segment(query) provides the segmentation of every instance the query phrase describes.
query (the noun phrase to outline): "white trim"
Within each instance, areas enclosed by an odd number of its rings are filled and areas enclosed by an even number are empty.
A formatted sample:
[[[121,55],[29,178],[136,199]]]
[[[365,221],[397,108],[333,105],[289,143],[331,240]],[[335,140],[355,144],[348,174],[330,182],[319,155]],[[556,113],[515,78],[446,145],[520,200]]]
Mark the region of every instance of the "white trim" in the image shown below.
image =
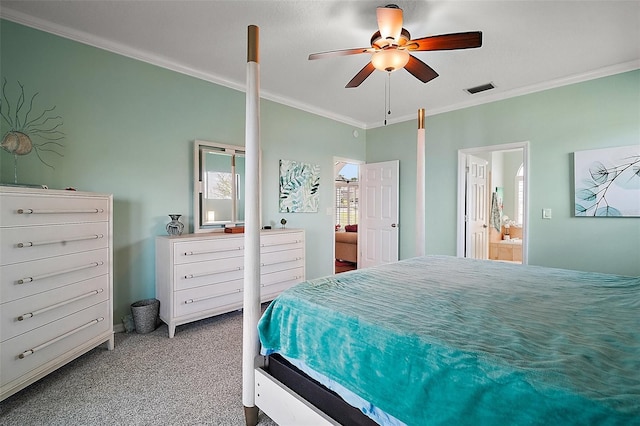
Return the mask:
[[[313,114],[362,129],[370,128],[366,123],[355,120],[352,118],[336,114],[331,111],[326,110],[288,98],[279,96],[263,91],[262,94],[262,98]]]
[[[456,255],[459,257],[465,257],[465,222],[464,218],[466,171],[466,158],[469,154],[474,155],[480,153],[495,151],[506,151],[516,149],[523,149],[523,179],[524,183],[523,192],[523,228],[522,263],[527,265],[528,261],[529,229],[529,178],[530,174],[529,159],[529,141],[495,145],[477,147],[458,150],[458,176],[457,211],[457,244]]]
[[[0,11],[0,17],[4,19],[65,38],[103,50],[161,67],[167,69],[221,85],[244,92],[246,87],[243,84],[225,79],[219,76],[182,65],[162,57],[118,43],[81,31],[73,29],[44,20],[19,12],[3,7]]]
[[[172,60],[105,39],[85,32],[73,29],[3,7],[0,10],[0,18],[43,31],[84,44],[133,59],[193,77],[245,93],[245,83],[232,81],[211,73],[185,66]],[[277,95],[261,90],[260,98],[278,103],[363,129],[367,128],[365,123],[301,102]]]
[[[458,196],[457,201],[457,242],[456,257],[465,257],[465,224],[466,220],[465,209],[465,199],[464,197],[466,185],[466,155],[462,150],[458,150],[458,179],[457,192]],[[461,198],[460,194],[464,194]]]
[[[335,197],[336,189],[335,174],[334,172],[333,193],[333,204],[332,215],[333,219],[332,227],[330,235],[332,235],[333,240],[332,247],[333,252],[331,262],[331,270],[335,273],[335,231],[336,203],[336,195]],[[357,160],[350,159],[345,157],[339,157],[333,156],[333,163],[334,165],[339,162],[343,162],[349,164],[353,164],[358,165],[358,172],[360,175],[360,166],[365,163],[365,161]],[[360,223],[361,208],[359,204],[358,209],[358,223]],[[358,180],[358,185],[360,185],[359,178]],[[359,260],[358,258],[355,260]],[[359,250],[358,255],[359,257]]]
[[[139,50],[92,35],[82,31],[76,30],[9,9],[5,6],[0,9],[0,18],[59,36],[117,54],[134,59],[236,90],[244,92],[246,86],[241,82],[234,82],[211,73],[185,66],[162,57]],[[584,73],[564,77],[524,87],[493,94],[484,94],[480,97],[441,108],[429,109],[428,116],[444,113],[541,91],[630,71],[640,69],[640,60],[632,61],[605,67]],[[385,126],[384,123],[365,123],[351,118],[336,114],[329,110],[318,108],[308,104],[267,92],[261,90],[261,98],[295,108],[316,115],[366,130]],[[412,114],[387,120],[387,125],[414,120],[416,115]]]
[[[551,89],[596,79],[635,70],[640,69],[640,60],[636,60],[605,67],[587,72],[564,77],[536,84],[492,94],[488,93],[480,97],[441,108],[429,109],[426,115],[431,116],[444,113],[507,99]],[[407,115],[387,120],[387,124],[394,124],[411,120],[415,120],[415,116],[411,115]],[[379,123],[373,126],[368,126],[367,129],[383,127],[383,123]]]

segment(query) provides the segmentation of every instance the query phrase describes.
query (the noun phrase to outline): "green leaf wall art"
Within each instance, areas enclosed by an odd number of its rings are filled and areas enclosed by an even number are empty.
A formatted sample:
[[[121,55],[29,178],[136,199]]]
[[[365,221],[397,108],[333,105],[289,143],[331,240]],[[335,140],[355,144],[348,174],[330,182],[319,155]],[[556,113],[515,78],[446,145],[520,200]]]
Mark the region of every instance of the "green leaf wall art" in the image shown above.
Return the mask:
[[[640,145],[629,146],[574,152],[575,186],[575,216],[605,217],[640,217]]]
[[[280,160],[279,165],[280,172],[279,185],[279,211],[285,213],[308,212],[318,212],[319,198],[319,185],[320,177],[319,166],[301,162],[297,162],[289,160]]]

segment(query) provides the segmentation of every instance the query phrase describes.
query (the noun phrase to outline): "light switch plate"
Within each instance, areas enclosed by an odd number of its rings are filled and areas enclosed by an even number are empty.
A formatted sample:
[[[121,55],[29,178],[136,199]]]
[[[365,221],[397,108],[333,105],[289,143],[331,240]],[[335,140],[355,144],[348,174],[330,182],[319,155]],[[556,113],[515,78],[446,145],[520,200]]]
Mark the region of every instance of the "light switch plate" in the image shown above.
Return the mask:
[[[542,211],[542,218],[545,219],[551,219],[552,217],[552,209],[550,208],[544,208]]]

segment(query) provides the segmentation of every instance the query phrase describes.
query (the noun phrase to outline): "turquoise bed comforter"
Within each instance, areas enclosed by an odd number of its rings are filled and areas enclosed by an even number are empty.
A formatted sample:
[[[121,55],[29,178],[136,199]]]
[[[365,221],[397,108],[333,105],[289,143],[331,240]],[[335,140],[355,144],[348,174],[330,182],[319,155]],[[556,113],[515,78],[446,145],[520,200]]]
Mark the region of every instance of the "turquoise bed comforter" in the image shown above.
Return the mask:
[[[427,256],[304,282],[284,292],[269,305],[258,325],[263,354],[279,353],[326,376],[407,425],[547,425],[640,425],[640,277],[628,277],[438,256]]]

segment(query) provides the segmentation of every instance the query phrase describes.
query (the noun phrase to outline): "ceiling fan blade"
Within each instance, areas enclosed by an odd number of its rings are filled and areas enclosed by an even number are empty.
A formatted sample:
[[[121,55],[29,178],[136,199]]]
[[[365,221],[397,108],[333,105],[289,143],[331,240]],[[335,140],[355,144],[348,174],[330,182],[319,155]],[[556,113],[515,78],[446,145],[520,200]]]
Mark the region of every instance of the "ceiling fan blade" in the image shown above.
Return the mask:
[[[340,50],[310,54],[308,58],[310,60],[320,59],[322,58],[338,56],[343,56],[359,54],[365,53],[369,53],[375,51],[370,47],[366,48],[359,48]]]
[[[408,62],[404,68],[415,77],[424,83],[426,83],[438,77],[438,73],[425,63],[411,55]]]
[[[402,9],[395,5],[388,5],[384,7],[378,7],[376,11],[378,26],[382,39],[391,41],[392,39],[396,45],[398,44],[402,30],[403,20],[403,14]]]
[[[359,71],[345,87],[346,88],[351,88],[358,87],[368,76],[372,74],[375,68],[370,61],[366,66]]]
[[[477,31],[475,32],[470,32],[456,33],[433,36],[426,37],[409,41],[404,47],[405,48],[412,51],[424,51],[447,50],[474,48],[482,46],[482,32]]]

